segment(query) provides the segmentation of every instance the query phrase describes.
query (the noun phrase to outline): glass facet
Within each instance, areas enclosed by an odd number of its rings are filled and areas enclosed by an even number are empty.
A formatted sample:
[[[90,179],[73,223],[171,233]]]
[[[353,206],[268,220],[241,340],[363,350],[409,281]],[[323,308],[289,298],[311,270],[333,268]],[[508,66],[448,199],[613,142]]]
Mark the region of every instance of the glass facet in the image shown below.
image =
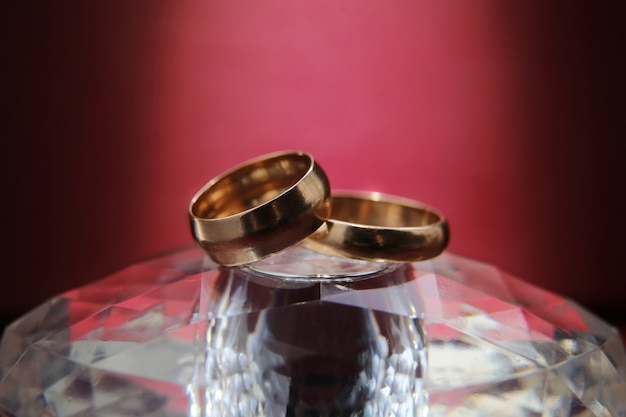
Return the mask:
[[[57,296],[19,319],[6,329],[0,348],[0,408],[12,416],[440,416],[626,416],[626,357],[618,332],[575,302],[523,282],[490,265],[447,253],[429,261],[406,264],[384,264],[328,257],[297,247],[243,268],[219,268],[195,247],[131,266],[107,278]]]

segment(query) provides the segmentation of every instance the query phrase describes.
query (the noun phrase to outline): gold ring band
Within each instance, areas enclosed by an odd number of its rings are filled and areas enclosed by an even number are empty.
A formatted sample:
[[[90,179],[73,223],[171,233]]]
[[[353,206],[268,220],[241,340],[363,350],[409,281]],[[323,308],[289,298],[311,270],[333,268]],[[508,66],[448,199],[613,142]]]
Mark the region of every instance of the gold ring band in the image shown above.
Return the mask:
[[[300,242],[320,227],[329,214],[330,188],[326,175],[310,154],[296,151],[287,151],[261,156],[234,168],[213,179],[197,192],[190,203],[189,212],[193,236],[201,248],[217,263],[229,266],[239,265],[256,261]]]
[[[333,192],[331,199],[331,215],[323,226],[301,243],[305,247],[327,255],[346,257],[377,261],[414,262],[432,258],[440,254],[447,246],[449,239],[449,230],[447,221],[441,213],[433,208],[413,200],[375,192]]]

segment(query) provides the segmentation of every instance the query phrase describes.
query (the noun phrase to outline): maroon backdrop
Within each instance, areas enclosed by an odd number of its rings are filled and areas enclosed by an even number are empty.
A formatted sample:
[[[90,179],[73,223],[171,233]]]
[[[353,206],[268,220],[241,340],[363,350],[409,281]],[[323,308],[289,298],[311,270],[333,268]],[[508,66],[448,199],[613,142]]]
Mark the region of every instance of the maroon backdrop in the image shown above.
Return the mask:
[[[620,81],[624,73],[621,13],[608,4],[583,6],[575,2],[503,2],[499,0],[463,2],[321,0],[316,2],[227,0],[203,2],[138,1],[29,3],[1,3],[3,139],[3,295],[0,311],[7,318],[23,312],[52,295],[96,279],[132,262],[192,243],[187,221],[187,205],[194,192],[214,175],[249,158],[279,149],[301,149],[313,153],[329,174],[333,188],[377,190],[419,199],[440,208],[450,219],[452,238],[449,250],[492,263],[531,282],[579,300],[606,316],[617,317],[623,306],[624,205],[618,197],[624,190],[622,153],[624,104]]]

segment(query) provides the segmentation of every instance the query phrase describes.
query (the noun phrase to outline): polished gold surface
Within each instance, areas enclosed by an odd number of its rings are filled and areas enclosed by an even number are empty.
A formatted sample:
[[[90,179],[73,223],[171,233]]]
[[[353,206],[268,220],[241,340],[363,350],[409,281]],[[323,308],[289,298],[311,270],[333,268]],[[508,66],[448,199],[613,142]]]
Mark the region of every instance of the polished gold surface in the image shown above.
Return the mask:
[[[440,254],[448,244],[449,236],[448,223],[444,216],[433,208],[412,200],[375,192],[333,192],[330,218],[313,234],[301,243],[308,248],[329,255],[380,261],[409,262],[430,259]]]
[[[193,236],[204,251],[217,263],[230,266],[253,262],[298,243],[320,227],[329,214],[330,189],[327,177],[311,155],[296,151],[287,151],[263,156],[247,162],[213,179],[202,188],[191,201],[189,212]]]

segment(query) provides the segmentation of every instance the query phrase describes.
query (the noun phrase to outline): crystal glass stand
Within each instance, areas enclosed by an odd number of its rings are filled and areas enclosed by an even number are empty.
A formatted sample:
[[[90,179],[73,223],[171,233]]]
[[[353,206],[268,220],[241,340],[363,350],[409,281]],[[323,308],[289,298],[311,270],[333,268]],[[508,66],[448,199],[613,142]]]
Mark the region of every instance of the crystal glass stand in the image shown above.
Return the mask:
[[[14,417],[45,416],[443,416],[626,416],[626,356],[617,331],[572,301],[520,281],[490,265],[446,253],[433,260],[409,264],[381,264],[327,257],[296,247],[244,268],[219,268],[194,248],[137,264],[104,279],[53,298],[7,327],[0,346],[0,409]]]

